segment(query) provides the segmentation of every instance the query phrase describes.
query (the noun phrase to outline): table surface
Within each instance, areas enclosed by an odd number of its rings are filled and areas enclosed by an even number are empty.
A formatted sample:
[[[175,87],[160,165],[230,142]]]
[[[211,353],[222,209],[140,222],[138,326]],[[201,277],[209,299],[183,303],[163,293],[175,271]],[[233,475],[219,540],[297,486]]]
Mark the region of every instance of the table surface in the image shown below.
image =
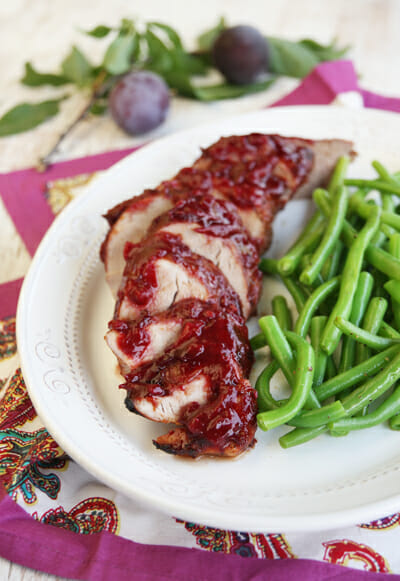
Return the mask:
[[[48,88],[32,89],[19,84],[25,61],[30,60],[41,70],[54,70],[73,44],[80,46],[95,62],[100,59],[104,48],[104,41],[96,41],[80,33],[79,29],[89,29],[100,23],[117,24],[122,17],[136,18],[141,21],[158,20],[172,25],[180,32],[185,43],[192,46],[197,34],[213,26],[222,14],[230,25],[242,23],[255,25],[266,34],[295,40],[307,36],[324,43],[336,38],[341,45],[352,45],[349,55],[354,61],[364,87],[391,96],[400,96],[400,77],[398,73],[398,55],[400,51],[400,2],[395,0],[339,0],[332,2],[316,0],[280,0],[276,2],[255,0],[204,0],[200,3],[177,0],[135,0],[134,4],[126,0],[51,0],[14,0],[0,3],[0,65],[2,73],[2,89],[0,99],[0,114],[20,102],[54,97],[60,90]],[[63,104],[61,115],[33,131],[0,140],[0,171],[4,172],[33,165],[51,150],[58,137],[74,118],[83,105],[83,95],[75,95]],[[275,100],[295,86],[294,80],[285,79],[278,83],[271,91],[233,101],[210,104],[197,103],[175,98],[167,122],[148,136],[153,138],[223,116],[256,109]],[[75,127],[54,156],[54,160],[67,159],[114,149],[129,147],[143,140],[126,136],[106,116],[84,120]],[[7,278],[23,276],[29,263],[29,256],[25,248],[20,248],[16,257],[14,241],[11,261],[9,251],[15,233],[1,205],[0,218],[2,225],[0,236],[0,264],[7,265]],[[60,578],[23,568],[0,558],[0,580],[41,581]]]

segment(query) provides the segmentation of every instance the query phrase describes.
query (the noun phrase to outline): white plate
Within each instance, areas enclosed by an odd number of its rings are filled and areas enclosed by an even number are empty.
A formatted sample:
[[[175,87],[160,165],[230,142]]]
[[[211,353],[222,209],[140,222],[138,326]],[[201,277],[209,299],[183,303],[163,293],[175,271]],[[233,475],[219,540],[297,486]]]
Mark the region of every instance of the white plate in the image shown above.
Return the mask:
[[[191,163],[199,154],[199,147],[208,145],[223,135],[240,134],[256,131],[317,138],[338,137],[353,140],[359,155],[352,169],[353,175],[370,175],[369,162],[376,157],[393,169],[399,169],[400,116],[381,112],[309,106],[266,110],[164,138],[124,159],[95,180],[85,192],[65,209],[45,236],[23,285],[17,316],[17,337],[24,375],[36,410],[55,439],[75,460],[105,483],[160,510],[183,519],[228,529],[271,532],[324,529],[366,521],[400,510],[400,435],[383,426],[341,438],[331,438],[325,435],[303,446],[284,451],[278,444],[279,429],[267,434],[257,431],[257,446],[235,461],[204,458],[196,462],[171,456],[153,448],[152,439],[165,432],[166,427],[134,415],[125,409],[114,358],[102,339],[114,307],[104,280],[103,269],[98,257],[100,244],[106,231],[106,224],[101,215],[116,203],[172,176],[180,168]],[[272,252],[280,252],[286,248],[304,217],[306,202],[291,202],[278,218]]]

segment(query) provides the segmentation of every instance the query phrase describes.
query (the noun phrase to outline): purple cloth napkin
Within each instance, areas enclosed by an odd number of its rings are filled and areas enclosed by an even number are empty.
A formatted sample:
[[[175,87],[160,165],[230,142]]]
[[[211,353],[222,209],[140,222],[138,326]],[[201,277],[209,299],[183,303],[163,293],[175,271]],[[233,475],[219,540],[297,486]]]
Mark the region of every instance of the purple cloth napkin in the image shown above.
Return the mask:
[[[329,105],[339,94],[352,91],[356,91],[360,93],[363,99],[363,103],[366,108],[373,108],[396,112],[400,112],[400,99],[384,96],[362,89],[359,85],[357,75],[353,63],[347,60],[342,60],[323,63],[316,67],[303,81],[297,88],[287,95],[273,104],[272,107],[281,106],[306,105]]]
[[[0,494],[0,555],[24,566],[69,578],[96,581],[116,580],[121,581],[209,581],[213,580],[224,581],[303,581],[377,581],[381,574],[362,571],[316,561],[300,559],[270,560],[245,558],[238,556],[204,552],[200,550],[165,546],[142,545],[105,532],[88,536],[53,527],[49,536],[49,526],[34,520],[2,490]],[[390,579],[400,579],[396,574]]]
[[[342,581],[361,581],[378,579],[378,573],[362,571],[323,562],[301,559],[286,559],[278,560],[258,559],[212,553],[194,549],[139,544],[108,532],[104,532],[87,535],[75,533],[36,521],[9,497],[0,486],[0,554],[5,558],[25,566],[69,578],[97,581],[113,579],[123,580],[180,580],[207,581],[212,579],[225,580],[248,580],[289,581],[293,580],[324,581],[335,579]],[[400,112],[400,100],[381,96],[361,89],[353,66],[349,60],[321,64],[291,93],[277,102],[273,106],[321,104],[330,104],[340,92],[357,91],[362,95],[365,106]],[[30,230],[25,229],[26,217],[21,210],[22,197],[27,188],[32,187],[32,179],[44,180],[43,176],[35,178],[33,169],[18,172],[19,188],[8,196],[6,188],[0,192],[7,209],[23,239],[27,238],[26,243],[29,252],[33,253],[41,237],[53,218],[46,207],[43,217],[43,223],[32,220]],[[129,152],[110,153],[55,165],[47,171],[46,180],[64,175],[71,164],[70,175],[103,169]],[[4,302],[0,290],[0,302],[9,314],[14,312],[16,300],[22,279],[4,284]],[[1,176],[2,184],[6,183],[7,176]],[[392,575],[392,579],[400,579],[400,575]]]

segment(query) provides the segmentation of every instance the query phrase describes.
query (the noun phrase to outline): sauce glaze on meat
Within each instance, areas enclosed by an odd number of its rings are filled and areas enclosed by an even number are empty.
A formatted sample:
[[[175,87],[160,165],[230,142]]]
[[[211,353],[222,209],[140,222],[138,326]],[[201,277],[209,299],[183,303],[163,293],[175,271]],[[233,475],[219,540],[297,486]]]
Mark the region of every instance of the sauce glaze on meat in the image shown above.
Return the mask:
[[[255,444],[257,397],[247,378],[253,361],[245,320],[256,306],[260,290],[260,274],[257,267],[260,254],[270,243],[274,215],[300,190],[305,191],[307,184],[327,181],[339,155],[351,154],[351,144],[340,140],[313,141],[274,135],[251,134],[244,136],[225,137],[204,150],[192,167],[181,169],[175,177],[111,209],[106,217],[111,227],[100,251],[111,287],[119,280],[115,311],[106,339],[117,357],[125,382],[120,386],[127,391],[126,404],[128,409],[156,421],[175,423],[176,427],[154,441],[156,447],[168,453],[194,457],[203,455],[236,456]]]

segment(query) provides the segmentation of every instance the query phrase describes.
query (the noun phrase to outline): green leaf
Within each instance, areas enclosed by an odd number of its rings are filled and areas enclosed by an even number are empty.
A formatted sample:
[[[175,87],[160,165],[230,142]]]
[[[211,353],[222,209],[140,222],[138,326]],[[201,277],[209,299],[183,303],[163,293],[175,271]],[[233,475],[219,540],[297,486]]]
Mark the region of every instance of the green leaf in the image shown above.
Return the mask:
[[[80,50],[74,46],[68,56],[64,60],[61,65],[62,72],[65,77],[77,85],[82,86],[91,81],[93,76],[93,69],[91,64]]]
[[[250,94],[262,91],[267,89],[275,82],[275,78],[269,78],[268,80],[248,85],[236,85],[225,83],[217,85],[197,87],[193,89],[195,98],[204,101],[210,101],[237,98],[247,94]]]
[[[111,31],[113,29],[109,27],[104,25],[99,25],[97,26],[91,30],[87,31],[82,31],[86,34],[93,37],[98,38],[102,38],[106,37]]]
[[[172,70],[170,71],[165,71],[162,75],[164,79],[171,88],[176,90],[178,94],[185,97],[192,98],[196,98],[195,89],[191,81],[189,76],[185,73],[181,71]]]
[[[132,58],[138,41],[136,33],[134,33],[127,35],[120,35],[116,37],[106,50],[103,61],[103,65],[107,72],[113,75],[123,74],[129,71],[132,66]]]
[[[103,114],[108,108],[107,99],[100,99],[94,103],[90,109],[90,113],[97,116]]]
[[[165,43],[153,30],[154,23],[150,23],[144,35],[144,39],[147,43],[147,50],[149,62],[145,64],[145,67],[150,69],[159,74],[164,75],[168,72],[173,72],[182,76],[182,74],[191,75],[204,75],[208,69],[207,65],[199,58],[186,52],[182,46],[180,40],[175,40],[169,47]]]
[[[204,75],[209,71],[209,67],[202,59],[195,56],[179,50],[171,51],[171,56],[173,63],[173,68],[180,71],[184,72],[190,75]]]
[[[270,78],[262,82],[246,85],[236,85],[225,83],[215,85],[195,86],[188,75],[181,71],[172,70],[164,73],[163,76],[166,82],[182,96],[207,102],[211,101],[237,98],[247,94],[259,92],[267,89],[275,82],[275,78]]]
[[[50,100],[39,103],[25,103],[18,105],[7,112],[0,118],[0,137],[11,135],[27,131],[37,126],[48,119],[56,115],[59,111],[59,104],[65,97],[55,100]]]
[[[201,34],[197,39],[197,44],[200,50],[205,51],[209,51],[212,47],[216,39],[220,34],[227,26],[225,19],[221,17],[216,26],[209,30]]]
[[[161,74],[172,69],[173,67],[173,59],[169,50],[166,46],[150,28],[145,31],[144,37],[147,42],[148,48],[149,68],[152,70]]]
[[[24,76],[21,80],[21,83],[32,87],[36,87],[44,85],[60,86],[66,84],[70,82],[66,77],[58,74],[46,73],[41,73],[35,70],[31,64],[28,61],[25,65],[25,72]]]
[[[134,21],[130,19],[128,19],[122,18],[119,30],[121,36],[134,34],[133,33],[135,32],[135,28]]]
[[[267,39],[269,50],[269,67],[270,71],[277,74],[299,78],[303,78],[316,66],[321,62],[339,59],[348,51],[349,47],[338,48],[334,42],[329,45],[323,45],[311,39],[304,39],[297,42],[293,42],[278,38],[268,37]]]
[[[336,41],[334,41],[328,45],[323,45],[319,43],[312,39],[302,39],[299,43],[313,52],[320,62],[326,61],[330,61],[339,59],[347,53],[351,46],[340,48],[336,45]]]
[[[165,33],[173,46],[177,49],[183,50],[183,46],[180,37],[176,31],[171,27],[165,24],[157,22],[150,22],[147,27],[153,28],[157,28]]]
[[[268,37],[269,57],[269,70],[274,73],[281,75],[302,78],[308,74],[320,61],[313,51],[297,42],[292,42],[278,38]]]

